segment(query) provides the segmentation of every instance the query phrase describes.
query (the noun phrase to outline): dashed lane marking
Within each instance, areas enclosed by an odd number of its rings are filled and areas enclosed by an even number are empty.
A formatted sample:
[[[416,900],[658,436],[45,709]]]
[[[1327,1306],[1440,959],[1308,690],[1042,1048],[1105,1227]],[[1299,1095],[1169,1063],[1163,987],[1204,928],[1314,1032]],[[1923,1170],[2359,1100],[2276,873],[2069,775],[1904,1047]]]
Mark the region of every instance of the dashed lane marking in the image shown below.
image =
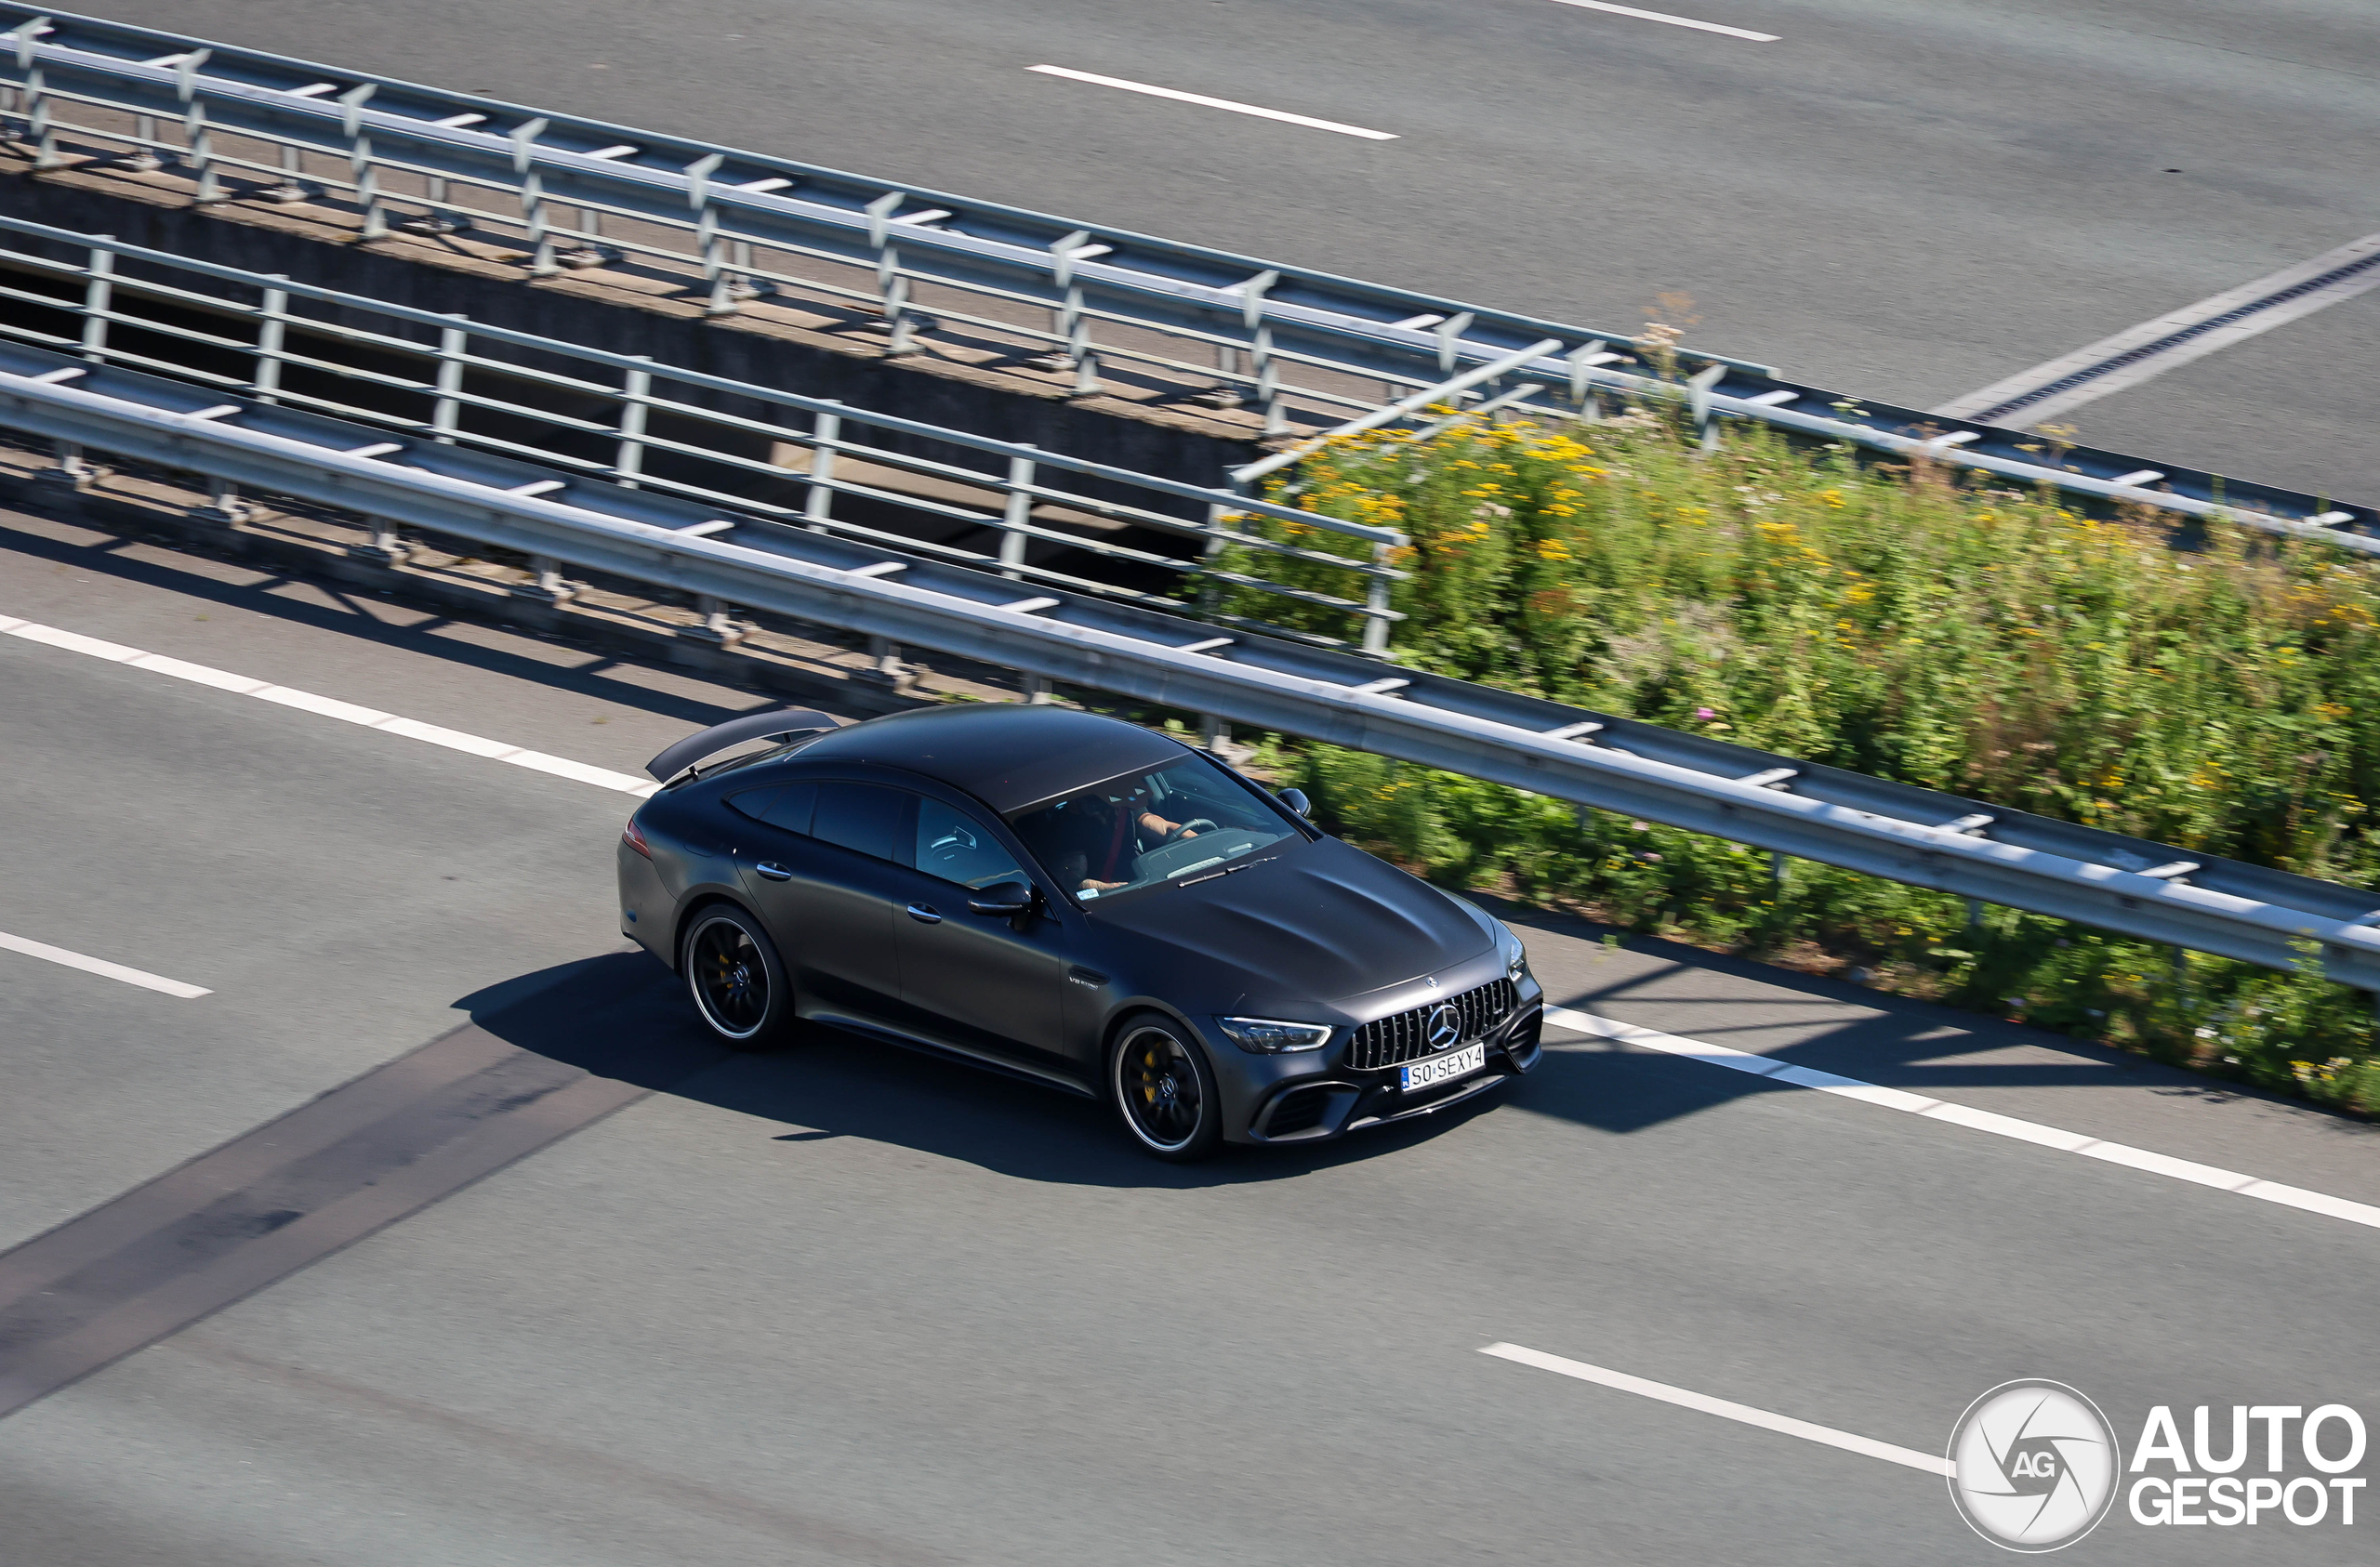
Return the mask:
[[[211,990],[11,934],[0,931],[0,950],[6,950],[183,999],[193,999],[213,994]]]
[[[2380,1208],[2222,1168],[2084,1136],[2039,1123],[2011,1117],[1778,1060],[1775,1058],[1665,1034],[1566,1007],[1546,1007],[1546,1021],[1571,1031],[1755,1075],[1774,1083],[1812,1089],[1998,1136],[2031,1143],[2373,1228],[2380,1228]]]
[[[1,614],[0,632],[35,642],[258,699],[304,712],[641,797],[657,791],[656,782],[416,720],[340,700]]]
[[[1045,64],[1038,64],[1025,68],[1028,72],[1301,125],[1368,139],[1382,140],[1397,139],[1397,135],[1340,123],[1170,88]]]
[[[1780,41],[1778,35],[1611,3],[1606,0],[1554,0],[1559,4],[1714,33],[1754,42]]]
[[[1779,1433],[1946,1477],[1955,1474],[1953,1466],[1942,1456],[1906,1448],[1584,1363],[1507,1343],[1499,1343],[1481,1348],[1481,1353]]]

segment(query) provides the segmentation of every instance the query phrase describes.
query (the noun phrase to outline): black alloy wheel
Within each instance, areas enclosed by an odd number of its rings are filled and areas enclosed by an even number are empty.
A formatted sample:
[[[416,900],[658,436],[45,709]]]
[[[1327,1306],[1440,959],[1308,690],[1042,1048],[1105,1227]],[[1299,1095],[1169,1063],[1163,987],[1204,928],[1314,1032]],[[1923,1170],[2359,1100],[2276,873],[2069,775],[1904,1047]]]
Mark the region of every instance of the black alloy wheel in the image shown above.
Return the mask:
[[[716,1036],[735,1049],[754,1049],[773,1041],[790,1011],[790,996],[782,964],[767,937],[753,917],[730,905],[721,904],[700,911],[688,929],[681,965],[698,1011]]]
[[[1195,1044],[1173,1022],[1147,1015],[1127,1023],[1111,1056],[1111,1090],[1117,1109],[1137,1142],[1154,1156],[1172,1162],[1188,1162],[1210,1156],[1222,1142],[1221,1106],[1213,1074]]]

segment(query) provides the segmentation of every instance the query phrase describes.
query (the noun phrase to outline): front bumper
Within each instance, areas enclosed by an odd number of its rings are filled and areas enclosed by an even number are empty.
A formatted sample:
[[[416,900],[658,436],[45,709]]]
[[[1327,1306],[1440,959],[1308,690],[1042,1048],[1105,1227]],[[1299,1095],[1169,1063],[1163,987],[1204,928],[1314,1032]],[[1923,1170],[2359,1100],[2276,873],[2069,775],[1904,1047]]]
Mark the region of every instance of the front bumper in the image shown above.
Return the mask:
[[[1302,1143],[1328,1140],[1353,1132],[1436,1113],[1483,1095],[1530,1071],[1542,1056],[1543,992],[1528,982],[1512,1013],[1473,1042],[1485,1045],[1485,1069],[1478,1073],[1409,1093],[1401,1089],[1398,1067],[1356,1072],[1344,1066],[1284,1082],[1261,1100],[1240,1139],[1255,1143]]]

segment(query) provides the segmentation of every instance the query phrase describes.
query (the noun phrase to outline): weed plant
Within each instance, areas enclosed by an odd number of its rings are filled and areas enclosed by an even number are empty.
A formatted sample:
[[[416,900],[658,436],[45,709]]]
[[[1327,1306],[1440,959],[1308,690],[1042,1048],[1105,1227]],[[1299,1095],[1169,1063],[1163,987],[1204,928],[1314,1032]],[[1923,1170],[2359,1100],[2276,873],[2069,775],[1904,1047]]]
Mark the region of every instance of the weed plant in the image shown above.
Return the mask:
[[[1597,425],[1464,424],[1431,441],[1382,431],[1335,441],[1279,482],[1274,496],[1314,513],[1403,529],[1396,656],[1406,664],[2205,852],[2368,888],[2380,884],[2380,572],[2347,551],[2215,521],[2175,538],[2164,515],[2144,508],[2102,520],[1980,474],[1925,463],[1864,467],[1845,450],[1810,451],[1752,429],[1705,454],[1665,414],[1641,412]],[[1803,862],[1776,878],[1765,852],[1358,753],[1312,745],[1280,757],[1333,827],[1442,879],[1583,908],[1622,926],[1824,968],[1858,967],[1889,987],[2103,1040],[2370,1113],[2380,1111],[2370,997],[2322,979],[2309,958],[2292,975],[2168,949]],[[1360,548],[1329,532],[1250,518],[1238,522],[1322,551]],[[1345,589],[1336,568],[1269,557],[1267,571],[1327,592]],[[1297,628],[1349,636],[1341,612],[1302,604],[1285,612]],[[1227,609],[1281,622],[1284,599],[1249,593]]]

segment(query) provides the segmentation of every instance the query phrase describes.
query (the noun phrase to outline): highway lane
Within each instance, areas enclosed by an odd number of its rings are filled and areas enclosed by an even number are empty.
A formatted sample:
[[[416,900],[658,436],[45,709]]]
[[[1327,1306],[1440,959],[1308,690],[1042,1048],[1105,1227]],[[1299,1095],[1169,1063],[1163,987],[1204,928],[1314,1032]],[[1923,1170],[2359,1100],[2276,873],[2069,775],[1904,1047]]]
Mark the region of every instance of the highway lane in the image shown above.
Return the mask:
[[[1693,295],[1694,339],[1857,394],[1926,407],[2379,229],[2371,194],[2380,106],[2380,43],[2347,0],[2260,6],[2030,0],[1726,0],[1656,8],[1778,35],[1763,44],[1540,0],[997,0],[960,6],[943,0],[692,0],[668,7],[540,0],[428,13],[346,0],[90,0],[101,14],[677,132],[1631,332],[1668,292]],[[2380,410],[2369,353],[2380,295],[2371,295],[2076,412],[2082,437],[2154,457],[2350,495],[2380,496],[2380,464],[2363,439]],[[1383,143],[1028,73],[1042,62],[1393,133]]]
[[[654,1091],[621,1113],[0,1423],[0,1496],[14,1563],[1004,1562],[1883,1561],[1989,1560],[1928,1475],[1480,1356],[1508,1340],[1918,1450],[1936,1449],[1967,1400],[2008,1376],[2060,1376],[2098,1398],[2129,1441],[2150,1402],[2380,1402],[2380,1368],[2361,1330],[2380,1232],[1655,1055],[1571,1040],[1498,1109],[1324,1150],[1173,1171],[1132,1154],[1090,1105],[849,1040],[736,1060],[701,1041],[673,984],[609,935],[608,858],[621,796],[4,637],[7,784],[21,820],[77,823],[71,853],[36,834],[11,840],[3,928],[58,940],[118,927],[126,958],[213,981],[229,1026],[162,1042],[148,1013],[61,1005],[51,986],[97,977],[12,968],[0,1063],[17,1103],[68,1128],[46,1140],[0,1127],[0,1186],[64,1208],[157,1173],[245,1113],[260,1120],[468,1017],[496,1038]],[[1530,945],[1551,992],[1564,1003],[2334,1192],[2380,1201],[2368,1131],[1988,1021],[1640,942],[1613,953],[1576,924],[1535,918]],[[733,696],[497,633],[388,623],[311,589],[11,517],[0,611],[528,742],[617,768]],[[2109,1561],[2228,1561],[2243,1547],[2212,1530],[2165,1536],[2117,1519],[2091,1545]],[[2260,1559],[2359,1561],[2358,1535],[2333,1526],[2255,1536]],[[234,879],[200,904],[222,844],[258,844],[283,885]],[[87,889],[93,926],[54,933],[67,880]],[[293,905],[300,867],[350,862]]]
[[[13,954],[0,952],[0,994],[18,1047],[0,1101],[0,1139],[24,1156],[0,1186],[0,1245],[39,1231],[452,1026],[453,995],[607,943],[610,868],[584,855],[548,856],[536,835],[568,821],[581,836],[615,832],[631,804],[626,797],[383,735],[327,766],[319,748],[349,726],[273,704],[0,636],[0,770],[17,808],[0,900],[0,930],[202,985],[215,994],[182,1001]],[[600,661],[526,638],[466,627],[201,559],[132,546],[71,524],[0,515],[0,612],[311,690],[332,684],[345,698],[629,770],[672,738],[759,700],[662,673],[599,671]],[[403,646],[444,672],[426,689],[386,652]]]

